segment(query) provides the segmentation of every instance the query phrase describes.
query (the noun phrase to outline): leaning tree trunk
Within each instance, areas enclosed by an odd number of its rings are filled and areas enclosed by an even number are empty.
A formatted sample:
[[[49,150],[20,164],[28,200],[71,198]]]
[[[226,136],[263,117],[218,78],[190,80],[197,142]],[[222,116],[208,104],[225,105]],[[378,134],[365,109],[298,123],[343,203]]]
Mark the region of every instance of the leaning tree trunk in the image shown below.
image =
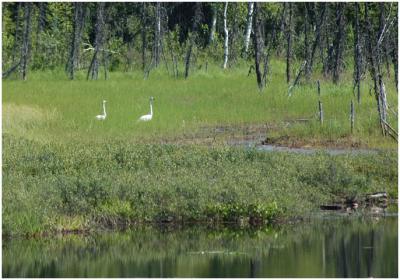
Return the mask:
[[[229,33],[227,25],[227,14],[228,2],[225,3],[224,14],[224,20],[223,18],[224,26],[224,58],[223,69],[226,69],[227,67],[228,58],[229,52],[229,44],[228,46],[229,38]]]
[[[379,68],[377,65],[379,60],[376,56],[376,46],[375,42],[376,42],[373,32],[368,12],[369,12],[369,7],[367,2],[365,2],[365,14],[364,12],[366,27],[366,31],[367,55],[369,62],[369,66],[371,77],[374,83],[374,89],[375,97],[377,104],[377,109],[381,126],[382,134],[385,135],[385,129],[384,124],[382,120],[382,114],[380,98],[381,94],[380,93],[381,91],[379,85],[379,77],[381,76],[379,72]]]
[[[259,86],[260,92],[263,88],[264,84],[262,80],[262,74],[260,69],[261,67],[261,63],[264,57],[264,43],[262,33],[262,29],[261,29],[263,22],[262,24],[261,12],[259,8],[260,3],[256,2],[255,1],[254,6],[253,26],[254,34],[253,39],[253,43],[255,51],[254,55],[255,61],[255,66],[258,88]]]
[[[73,32],[71,42],[71,47],[69,59],[67,65],[67,71],[70,79],[73,80],[75,76],[75,69],[77,66],[79,58],[79,52],[82,35],[84,24],[85,12],[84,8],[84,4],[79,2],[73,3],[74,7],[74,13]]]
[[[190,64],[193,48],[196,41],[197,36],[198,26],[200,24],[201,14],[201,2],[196,2],[195,7],[195,12],[192,29],[189,35],[189,45],[186,53],[185,62],[185,79],[187,79],[189,75]]]
[[[30,51],[31,27],[31,19],[32,7],[32,3],[26,2],[28,3],[24,3],[25,7],[24,18],[24,29],[22,41],[21,58],[21,76],[23,80],[27,80],[27,73],[28,63]]]
[[[286,4],[288,5],[289,16],[287,20],[286,27],[286,39],[287,43],[286,48],[286,79],[288,84],[290,81],[291,70],[290,68],[292,48],[292,3],[290,2]]]
[[[361,101],[360,83],[361,71],[361,54],[360,37],[359,16],[359,5],[356,1],[355,6],[355,18],[354,31],[355,29],[354,40],[354,87],[352,88],[357,88],[357,101],[359,105]]]
[[[320,16],[318,22],[316,22],[315,34],[315,38],[311,49],[310,59],[309,66],[310,73],[311,72],[313,71],[313,67],[315,54],[317,47],[320,43],[321,37],[321,28],[324,22],[326,7],[327,4],[326,3],[322,3],[322,11],[320,12]]]
[[[209,41],[209,45],[213,43],[214,41],[215,33],[216,29],[217,15],[217,8],[216,3],[211,3],[212,7],[212,17],[210,30]]]
[[[95,28],[95,41],[94,52],[89,69],[87,75],[87,79],[98,79],[99,64],[99,60],[100,52],[103,46],[104,18],[104,10],[105,2],[100,2],[98,3],[97,4],[97,12]]]
[[[244,44],[245,45],[244,54],[247,56],[250,40],[250,37],[252,29],[252,22],[254,3],[249,1],[248,6],[247,21],[246,26],[246,30]]]
[[[335,39],[334,44],[334,55],[333,76],[333,81],[335,84],[339,82],[341,69],[342,59],[342,51],[343,47],[342,47],[344,40],[344,3],[339,3],[337,4],[336,13],[336,24],[337,30]]]

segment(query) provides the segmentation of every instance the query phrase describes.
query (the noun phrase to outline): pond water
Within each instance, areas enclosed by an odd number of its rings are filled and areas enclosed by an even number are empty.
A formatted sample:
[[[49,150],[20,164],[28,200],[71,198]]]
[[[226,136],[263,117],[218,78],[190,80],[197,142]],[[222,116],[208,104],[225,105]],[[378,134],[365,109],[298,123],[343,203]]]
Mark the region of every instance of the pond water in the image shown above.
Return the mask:
[[[118,232],[104,232],[93,235],[70,235],[48,238],[3,240],[3,277],[390,277],[397,278],[398,268],[398,217],[340,217],[317,219],[299,224],[281,226],[276,228],[244,229],[221,228],[217,229],[195,226],[178,229],[146,227]]]

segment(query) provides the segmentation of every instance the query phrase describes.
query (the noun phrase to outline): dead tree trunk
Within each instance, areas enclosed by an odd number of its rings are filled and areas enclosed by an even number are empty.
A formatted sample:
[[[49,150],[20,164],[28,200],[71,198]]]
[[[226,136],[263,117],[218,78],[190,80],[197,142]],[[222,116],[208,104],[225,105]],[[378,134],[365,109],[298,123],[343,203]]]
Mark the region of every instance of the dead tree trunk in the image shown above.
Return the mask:
[[[329,5],[330,4],[325,4],[327,5],[326,16],[327,19],[325,21],[324,30],[325,48],[326,56],[320,56],[324,59],[322,60],[323,66],[323,74],[326,79],[328,76],[332,71],[334,57],[333,59],[334,54],[333,47],[330,36],[333,32],[332,33],[330,23],[334,21],[333,14],[334,7],[333,4]],[[331,8],[333,5],[333,9]]]
[[[310,15],[308,3],[304,3],[305,7],[304,27],[304,57],[305,61],[307,61],[305,68],[305,77],[307,81],[309,81],[311,73],[310,68],[310,53],[308,33],[309,33],[309,20],[310,22],[309,16],[310,18],[309,13]]]
[[[26,2],[25,4],[24,2],[24,29],[22,41],[21,58],[21,65],[20,63],[21,71],[21,76],[23,80],[27,80],[27,72],[29,57],[30,52],[31,30],[31,19],[32,7],[32,3],[30,3]]]
[[[160,62],[161,46],[162,37],[161,39],[161,4],[160,2],[156,2],[155,17],[155,26],[154,39],[153,58],[155,67],[159,67],[158,66]]]
[[[290,2],[288,3],[284,3],[288,5],[288,11],[289,15],[287,19],[286,26],[286,39],[287,43],[286,50],[286,78],[288,84],[290,82],[291,68],[290,70],[291,57],[292,49],[291,51],[292,45],[292,3]]]
[[[82,35],[84,24],[85,13],[84,4],[79,2],[73,3],[74,9],[74,13],[73,32],[71,42],[71,47],[70,54],[66,69],[68,73],[70,79],[73,80],[75,76],[75,69],[77,66],[79,58],[79,53]]]
[[[142,47],[142,70],[145,71],[146,67],[146,58],[147,40],[146,32],[147,18],[147,12],[146,7],[147,3],[145,2],[143,2],[141,6],[141,25],[142,25],[141,29]]]
[[[39,10],[37,20],[37,33],[36,48],[35,46],[36,52],[40,52],[42,50],[39,50],[39,44],[41,40],[41,35],[43,31],[45,26],[46,8],[47,3],[39,2],[38,4]]]
[[[196,2],[195,7],[195,12],[192,29],[189,35],[189,45],[186,53],[185,62],[185,79],[187,79],[189,75],[190,63],[191,58],[194,44],[195,44],[197,36],[198,36],[197,32],[201,17],[201,2]]]
[[[387,113],[388,107],[386,95],[386,91],[385,86],[382,79],[382,75],[380,75],[378,76],[379,82],[379,102],[381,109],[380,108],[381,116],[381,120],[385,123],[387,123]]]
[[[359,5],[356,1],[355,3],[355,14],[354,35],[354,84],[353,91],[356,87],[357,89],[357,101],[359,105],[361,101],[360,83],[361,71],[361,53],[360,38],[359,17]]]
[[[255,51],[254,55],[255,57],[255,66],[258,88],[259,86],[260,92],[263,88],[264,84],[262,80],[262,74],[260,69],[261,67],[261,62],[263,61],[264,55],[264,44],[262,32],[262,28],[261,30],[262,24],[261,11],[259,8],[260,3],[256,2],[255,1],[254,6],[253,26],[254,34],[253,39],[253,43]]]
[[[228,2],[225,3],[224,14],[224,20],[223,18],[224,24],[224,58],[223,69],[226,69],[227,67],[228,58],[229,52],[229,44],[228,46],[229,38],[229,33],[227,25],[227,14]]]
[[[335,84],[339,82],[341,69],[342,59],[342,51],[343,47],[342,47],[344,40],[344,3],[337,3],[336,6],[336,22],[337,30],[335,39],[334,44],[334,55],[333,76],[333,81]]]
[[[388,41],[386,36],[384,36],[382,40],[381,45],[382,47],[380,48],[381,54],[380,56],[382,61],[380,62],[381,64],[385,63],[386,67],[386,71],[389,79],[390,77],[389,53],[388,50]],[[379,3],[380,17],[379,19],[380,29],[382,32],[387,28],[386,24],[387,24],[385,17],[385,3],[380,2],[382,3]]]
[[[253,15],[254,3],[249,1],[248,6],[247,20],[246,27],[245,39],[244,43],[245,47],[244,51],[244,55],[247,56],[250,41],[250,37],[252,29],[252,19]]]
[[[92,79],[98,80],[99,62],[100,51],[101,51],[103,47],[104,19],[104,10],[105,2],[100,2],[98,3],[97,4],[97,12],[95,28],[95,41],[94,52],[89,69],[87,75],[87,79]]]
[[[263,51],[264,63],[262,78],[263,85],[265,88],[267,80],[267,76],[269,72],[269,59],[272,52],[272,50],[276,44],[278,35],[278,32],[284,21],[286,7],[284,4],[280,6],[284,8],[277,13],[276,12],[276,17],[272,20],[273,24],[272,29],[268,29],[270,34],[268,42],[265,47],[266,47],[266,52]]]
[[[217,15],[217,8],[216,3],[211,3],[212,7],[212,17],[210,30],[209,41],[209,45],[211,45],[214,41],[215,33],[216,29]]]
[[[19,43],[21,39],[21,37],[20,30],[21,32],[20,24],[20,20],[22,7],[23,3],[19,2],[16,9],[15,27],[14,40],[14,44],[12,52],[12,64],[14,64],[17,56],[18,50],[18,43]]]
[[[391,53],[392,61],[394,69],[395,82],[396,90],[398,90],[398,49],[397,40],[397,36],[394,36],[393,40],[392,38],[392,49]],[[394,25],[397,26],[397,25],[398,24]]]

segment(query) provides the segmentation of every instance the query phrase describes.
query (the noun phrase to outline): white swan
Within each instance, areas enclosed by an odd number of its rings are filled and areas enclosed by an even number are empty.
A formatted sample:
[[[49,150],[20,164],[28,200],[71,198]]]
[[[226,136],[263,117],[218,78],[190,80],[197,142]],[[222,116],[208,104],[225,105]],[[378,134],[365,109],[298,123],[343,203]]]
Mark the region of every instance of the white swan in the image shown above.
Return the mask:
[[[103,100],[103,113],[101,115],[97,115],[96,118],[98,120],[105,120],[107,115],[106,113],[106,109],[105,106],[106,100]]]
[[[153,115],[153,110],[152,105],[154,98],[155,97],[150,97],[150,114],[144,115],[139,118],[138,121],[150,121],[152,119]]]

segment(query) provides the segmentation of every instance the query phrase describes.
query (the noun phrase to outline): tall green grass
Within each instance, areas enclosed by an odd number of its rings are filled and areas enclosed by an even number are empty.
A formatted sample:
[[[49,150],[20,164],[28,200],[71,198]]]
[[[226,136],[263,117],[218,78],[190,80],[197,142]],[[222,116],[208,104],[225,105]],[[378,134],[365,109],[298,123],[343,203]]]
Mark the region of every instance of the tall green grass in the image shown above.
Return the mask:
[[[5,122],[9,110],[3,111],[3,127],[5,131],[20,131],[18,118],[24,119],[29,110],[41,110],[42,114],[52,114],[44,127],[41,121],[33,121],[28,134],[31,139],[66,141],[108,141],[116,139],[128,139],[134,142],[159,142],[164,139],[183,138],[187,135],[194,135],[203,128],[228,125],[235,126],[247,126],[257,124],[272,124],[275,128],[268,131],[266,136],[287,136],[302,140],[305,144],[313,139],[324,141],[328,140],[345,139],[370,147],[398,147],[392,139],[382,137],[379,128],[375,97],[369,95],[368,81],[363,82],[361,105],[355,104],[356,119],[354,135],[350,135],[350,123],[349,119],[350,101],[356,99],[352,92],[351,71],[343,74],[342,82],[337,85],[315,74],[309,84],[302,84],[295,88],[291,97],[286,96],[288,87],[284,78],[285,65],[280,60],[274,60],[271,66],[272,71],[264,91],[259,92],[253,75],[247,76],[248,68],[244,66],[224,71],[215,65],[209,66],[207,73],[204,69],[194,71],[188,79],[170,77],[163,68],[152,71],[148,79],[144,81],[142,72],[111,72],[109,80],[88,81],[84,80],[85,72],[78,73],[78,79],[70,82],[62,71],[31,73],[28,81],[3,80],[3,106],[19,112],[13,116],[16,122]],[[325,121],[322,127],[317,122],[318,100],[316,85],[316,79],[321,79],[321,100],[323,104]],[[153,121],[146,123],[136,122],[140,116],[149,112],[149,96],[155,96]],[[389,105],[397,109],[397,94],[392,81],[386,81]],[[104,98],[107,102],[107,120],[103,122],[95,121],[94,116],[101,113],[101,102]],[[287,122],[302,118],[310,119],[307,123],[287,125]],[[397,128],[397,118],[391,115],[390,123]]]

